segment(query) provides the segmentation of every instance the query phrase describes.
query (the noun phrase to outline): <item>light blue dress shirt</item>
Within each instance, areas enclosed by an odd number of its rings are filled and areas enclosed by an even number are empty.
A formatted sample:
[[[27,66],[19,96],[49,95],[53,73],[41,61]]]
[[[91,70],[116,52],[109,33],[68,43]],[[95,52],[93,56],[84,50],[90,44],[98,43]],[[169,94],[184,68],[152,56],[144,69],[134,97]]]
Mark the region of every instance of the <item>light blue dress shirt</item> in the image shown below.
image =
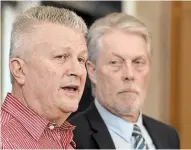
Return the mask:
[[[113,114],[108,111],[95,99],[95,105],[98,110],[98,111],[105,123],[113,140],[116,149],[134,149],[135,138],[133,137],[132,136],[133,128],[134,124],[137,124],[140,128],[143,136],[150,150],[151,149],[155,149],[155,147],[151,138],[143,124],[142,119],[142,114],[140,114],[137,122],[135,123],[129,122]]]

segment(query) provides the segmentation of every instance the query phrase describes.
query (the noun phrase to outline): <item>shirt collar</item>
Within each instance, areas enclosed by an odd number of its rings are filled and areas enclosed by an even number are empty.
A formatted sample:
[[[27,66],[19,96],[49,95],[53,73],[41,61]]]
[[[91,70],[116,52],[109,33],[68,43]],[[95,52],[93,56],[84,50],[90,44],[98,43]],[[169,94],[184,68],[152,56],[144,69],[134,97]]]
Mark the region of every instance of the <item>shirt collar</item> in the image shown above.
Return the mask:
[[[3,104],[2,105],[2,109],[7,112],[18,120],[23,126],[31,135],[37,142],[44,131],[48,126],[50,122],[42,117],[40,116],[35,112],[29,108],[24,106],[21,102],[9,93],[8,93]],[[73,126],[69,123],[66,120],[61,127],[63,129],[68,129],[72,130],[76,127],[74,126]]]
[[[72,125],[67,121],[65,121],[60,127],[61,129],[66,130],[73,130],[77,127]]]
[[[144,126],[143,125],[142,113],[141,112],[136,123],[133,124],[136,124],[140,127]]]
[[[132,136],[133,128],[134,124],[137,124],[139,127],[142,123],[142,114],[140,113],[139,117],[136,123],[129,122],[113,114],[103,107],[97,100],[96,98],[95,100],[95,105],[98,110],[98,112],[99,112],[107,127],[111,130],[117,134],[121,137],[128,142],[130,142]]]

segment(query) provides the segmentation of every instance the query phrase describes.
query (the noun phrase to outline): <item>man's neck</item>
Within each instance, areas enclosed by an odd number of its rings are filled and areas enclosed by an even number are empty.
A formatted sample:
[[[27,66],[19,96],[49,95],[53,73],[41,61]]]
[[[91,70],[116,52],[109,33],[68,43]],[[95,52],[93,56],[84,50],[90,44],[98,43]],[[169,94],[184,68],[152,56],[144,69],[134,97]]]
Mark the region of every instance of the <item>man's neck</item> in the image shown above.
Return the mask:
[[[21,88],[15,87],[13,86],[11,94],[13,96],[18,100],[25,106],[27,107],[27,104],[22,93]]]

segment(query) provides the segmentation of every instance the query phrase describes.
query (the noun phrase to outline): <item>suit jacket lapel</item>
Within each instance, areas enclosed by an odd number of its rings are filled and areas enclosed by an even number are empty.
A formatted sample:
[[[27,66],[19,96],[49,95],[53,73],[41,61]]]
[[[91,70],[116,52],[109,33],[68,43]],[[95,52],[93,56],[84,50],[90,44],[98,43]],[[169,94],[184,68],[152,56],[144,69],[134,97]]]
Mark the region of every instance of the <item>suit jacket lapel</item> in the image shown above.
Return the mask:
[[[164,140],[162,135],[160,135],[164,132],[159,132],[161,131],[157,129],[151,120],[152,119],[150,119],[146,116],[143,115],[143,123],[147,130],[150,136],[151,137],[156,148],[157,149],[164,149],[164,147],[167,147],[163,144],[166,142],[163,142]]]
[[[100,149],[115,149],[115,147],[113,141],[107,128],[104,122],[96,108],[94,103],[92,103],[87,111],[88,111],[90,112],[86,113],[86,116],[93,130],[93,131],[92,135]]]

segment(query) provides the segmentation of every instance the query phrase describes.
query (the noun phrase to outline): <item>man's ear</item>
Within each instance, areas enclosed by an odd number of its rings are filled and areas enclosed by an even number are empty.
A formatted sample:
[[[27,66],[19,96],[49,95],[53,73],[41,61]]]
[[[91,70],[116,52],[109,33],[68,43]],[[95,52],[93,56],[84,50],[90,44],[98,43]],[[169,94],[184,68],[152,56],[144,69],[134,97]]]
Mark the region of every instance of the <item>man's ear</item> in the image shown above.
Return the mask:
[[[25,67],[26,66],[24,60],[23,60],[19,58],[12,58],[9,63],[10,70],[13,77],[20,85],[24,85],[25,81],[26,70]]]
[[[90,79],[92,83],[93,82],[95,85],[96,83],[96,68],[95,64],[90,61],[87,61],[86,64],[87,71]]]

